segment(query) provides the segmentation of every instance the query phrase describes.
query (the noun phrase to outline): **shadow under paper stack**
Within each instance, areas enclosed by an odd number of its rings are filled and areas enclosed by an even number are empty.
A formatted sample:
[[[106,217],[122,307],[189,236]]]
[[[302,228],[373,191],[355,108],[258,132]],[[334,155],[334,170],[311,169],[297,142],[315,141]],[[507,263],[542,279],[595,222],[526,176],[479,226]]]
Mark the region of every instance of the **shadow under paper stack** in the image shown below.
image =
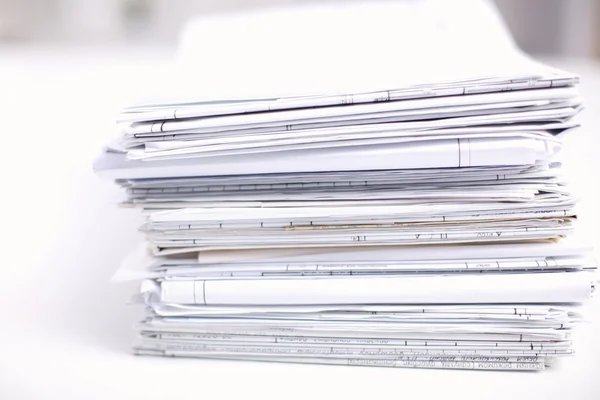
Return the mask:
[[[558,157],[562,136],[578,126],[574,118],[581,108],[575,75],[539,64],[517,51],[508,36],[493,33],[503,27],[487,2],[474,2],[471,11],[488,31],[489,48],[481,50],[459,11],[437,0],[418,3],[390,3],[292,10],[208,20],[188,28],[188,38],[221,37],[220,47],[229,50],[221,58],[202,55],[203,64],[187,57],[186,67],[197,72],[195,79],[179,86],[182,99],[151,102],[128,108],[118,117],[124,128],[121,143],[106,150],[95,165],[98,174],[115,180],[127,192],[126,204],[144,209],[147,244],[127,259],[116,278],[143,280],[138,300],[148,304],[146,319],[137,325],[140,335],[133,348],[137,354],[306,363],[436,368],[542,370],[555,358],[571,354],[570,328],[581,319],[579,308],[593,293],[595,278],[590,248],[567,237],[573,229],[575,202],[561,178]],[[418,45],[403,43],[406,48],[393,50],[402,29],[422,30]],[[214,32],[234,25],[241,33],[234,38]],[[285,50],[265,41],[274,32],[263,27],[272,26]],[[256,58],[235,62],[236,52],[256,51]],[[305,52],[292,60],[280,52]],[[236,67],[237,74],[218,73]]]

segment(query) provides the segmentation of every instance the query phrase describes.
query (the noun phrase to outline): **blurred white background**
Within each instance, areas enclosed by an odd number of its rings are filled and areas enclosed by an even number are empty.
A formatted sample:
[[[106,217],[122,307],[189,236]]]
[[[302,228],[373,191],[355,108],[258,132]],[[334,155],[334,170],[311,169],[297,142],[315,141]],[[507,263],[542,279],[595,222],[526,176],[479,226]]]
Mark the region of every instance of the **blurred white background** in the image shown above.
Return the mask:
[[[118,111],[147,90],[154,90],[159,78],[169,77],[180,30],[189,18],[226,11],[317,1],[311,0],[0,0],[0,106],[5,150],[0,158],[0,176],[5,192],[2,203],[3,285],[0,295],[4,325],[0,332],[0,343],[5,344],[0,362],[0,399],[101,399],[240,398],[257,393],[261,399],[301,399],[326,397],[350,399],[395,394],[406,397],[480,399],[600,399],[600,385],[597,378],[600,362],[600,323],[585,325],[575,342],[580,352],[543,374],[482,373],[361,368],[335,368],[257,363],[234,363],[130,356],[129,347],[135,335],[131,326],[141,316],[139,308],[125,306],[136,286],[113,284],[110,279],[122,259],[142,238],[134,228],[143,222],[140,213],[115,206],[124,196],[116,185],[95,176],[90,165],[105,143],[117,133],[114,119]],[[600,0],[495,0],[521,47],[559,67],[582,75],[581,91],[589,111],[581,115],[582,129],[565,144],[566,173],[573,178],[573,189],[583,197],[580,227],[600,245],[600,210],[597,206],[600,193],[600,164],[593,161],[598,159],[600,114],[589,110],[600,110],[600,64],[592,60],[600,55]],[[600,321],[600,308],[596,304],[594,321]]]
[[[117,43],[175,45],[179,30],[188,18],[196,15],[296,3],[308,3],[316,0],[95,0],[0,0],[0,42],[64,42],[68,43],[111,44]],[[520,46],[528,53],[567,56],[596,57],[600,55],[600,0],[494,0]],[[321,0],[331,2],[344,0]]]

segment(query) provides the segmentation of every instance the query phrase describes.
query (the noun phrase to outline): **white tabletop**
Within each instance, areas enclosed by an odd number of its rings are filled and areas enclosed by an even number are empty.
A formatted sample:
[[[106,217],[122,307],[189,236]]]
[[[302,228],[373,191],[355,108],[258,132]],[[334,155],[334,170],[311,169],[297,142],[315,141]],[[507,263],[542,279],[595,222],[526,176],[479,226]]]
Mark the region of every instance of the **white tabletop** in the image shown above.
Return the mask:
[[[135,229],[141,221],[140,212],[116,207],[123,194],[112,182],[99,180],[92,172],[91,163],[103,145],[116,134],[114,120],[117,110],[134,98],[137,92],[150,90],[152,83],[167,67],[172,57],[167,50],[92,48],[5,48],[0,48],[0,101],[3,147],[0,154],[2,194],[3,285],[0,297],[4,309],[0,338],[3,348],[0,357],[0,399],[42,398],[78,399],[113,398],[254,398],[371,398],[375,396],[405,398],[442,396],[465,399],[537,398],[600,399],[600,319],[597,305],[590,318],[599,323],[582,325],[575,335],[577,355],[541,373],[425,370],[301,365],[200,360],[132,356],[128,348],[135,335],[131,325],[141,317],[141,309],[125,305],[136,287],[110,283],[110,278],[124,256],[142,239]],[[599,192],[598,131],[600,124],[600,65],[584,60],[559,60],[558,64],[582,75],[582,91],[589,107],[582,117],[585,128],[571,137],[566,150],[567,170],[583,200],[580,231],[598,243],[600,221],[596,204]]]

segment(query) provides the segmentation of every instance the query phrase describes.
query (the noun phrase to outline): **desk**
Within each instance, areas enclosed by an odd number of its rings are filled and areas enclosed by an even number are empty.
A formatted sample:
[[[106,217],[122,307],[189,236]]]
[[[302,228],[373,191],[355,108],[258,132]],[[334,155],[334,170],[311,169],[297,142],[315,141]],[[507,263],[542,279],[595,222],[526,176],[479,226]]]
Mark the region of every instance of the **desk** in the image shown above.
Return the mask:
[[[0,298],[4,313],[0,339],[4,345],[0,359],[0,398],[119,399],[253,398],[329,398],[342,399],[392,398],[529,399],[600,399],[600,314],[596,303],[591,318],[597,323],[581,326],[575,336],[577,355],[542,373],[424,370],[299,365],[143,357],[129,355],[129,345],[134,338],[133,323],[142,316],[140,308],[125,305],[135,286],[112,284],[109,279],[123,258],[142,238],[135,230],[141,221],[139,212],[116,207],[123,194],[112,182],[100,180],[92,173],[91,164],[103,145],[117,133],[113,120],[119,108],[134,98],[137,92],[147,92],[169,66],[173,54],[163,49],[17,47],[0,48],[0,100],[4,145],[0,159],[3,189],[2,205],[3,283]],[[600,222],[597,203],[599,191],[600,65],[586,60],[555,60],[557,65],[581,74],[588,110],[581,116],[585,129],[570,137],[565,150],[566,170],[584,200],[580,230],[598,242]]]

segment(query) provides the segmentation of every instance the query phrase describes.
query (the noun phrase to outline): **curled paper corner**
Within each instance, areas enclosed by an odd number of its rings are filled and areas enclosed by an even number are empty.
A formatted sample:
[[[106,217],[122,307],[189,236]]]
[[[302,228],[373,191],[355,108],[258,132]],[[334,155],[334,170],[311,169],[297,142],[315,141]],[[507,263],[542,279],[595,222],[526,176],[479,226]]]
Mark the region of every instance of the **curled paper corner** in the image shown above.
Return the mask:
[[[141,303],[146,304],[151,306],[160,303],[160,288],[158,284],[153,280],[146,279],[142,281],[139,294],[134,295],[131,299],[133,303]]]

